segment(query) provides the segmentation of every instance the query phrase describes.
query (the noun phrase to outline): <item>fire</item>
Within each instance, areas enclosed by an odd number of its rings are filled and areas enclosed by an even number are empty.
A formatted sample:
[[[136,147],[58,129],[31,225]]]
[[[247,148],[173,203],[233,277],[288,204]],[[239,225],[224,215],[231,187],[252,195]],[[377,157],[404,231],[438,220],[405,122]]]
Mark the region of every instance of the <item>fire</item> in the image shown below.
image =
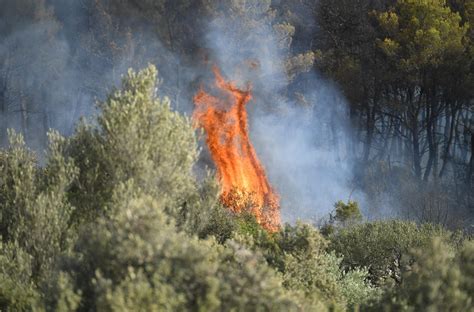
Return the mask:
[[[235,212],[249,211],[253,213],[260,224],[270,231],[278,230],[280,223],[279,198],[270,185],[262,165],[249,138],[248,121],[246,105],[252,98],[251,87],[247,86],[247,90],[240,90],[235,83],[225,81],[218,68],[214,67],[216,95],[212,95],[201,88],[194,97],[195,109],[193,118],[197,126],[202,127],[207,135],[206,142],[217,169],[218,177],[222,186],[221,200],[225,206]]]

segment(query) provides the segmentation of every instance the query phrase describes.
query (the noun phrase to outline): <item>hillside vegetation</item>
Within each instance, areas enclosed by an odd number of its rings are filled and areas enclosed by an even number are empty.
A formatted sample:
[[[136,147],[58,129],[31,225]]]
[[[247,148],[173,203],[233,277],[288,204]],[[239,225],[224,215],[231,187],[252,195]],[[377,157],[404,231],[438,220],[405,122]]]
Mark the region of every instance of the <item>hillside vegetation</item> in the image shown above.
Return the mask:
[[[151,66],[140,72],[130,71],[123,81],[121,89],[111,93],[106,101],[99,103],[100,112],[94,121],[80,123],[72,136],[65,138],[54,132],[49,133],[49,146],[44,164],[40,165],[35,154],[26,147],[21,135],[9,132],[9,146],[0,152],[0,311],[315,311],[474,311],[474,243],[459,233],[450,232],[439,226],[399,221],[383,221],[362,223],[356,203],[337,203],[334,216],[321,232],[311,224],[284,225],[277,233],[268,233],[259,226],[250,214],[233,215],[218,203],[218,188],[212,175],[198,180],[192,172],[197,158],[197,139],[189,119],[171,110],[169,100],[157,96],[157,70]]]

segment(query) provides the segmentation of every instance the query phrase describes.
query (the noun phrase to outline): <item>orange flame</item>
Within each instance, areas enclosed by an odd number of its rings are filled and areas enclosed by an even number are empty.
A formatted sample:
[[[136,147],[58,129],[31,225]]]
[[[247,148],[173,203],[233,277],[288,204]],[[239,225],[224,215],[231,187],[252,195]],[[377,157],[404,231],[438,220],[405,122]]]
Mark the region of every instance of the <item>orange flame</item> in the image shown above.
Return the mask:
[[[272,188],[267,179],[265,171],[258,158],[249,138],[246,104],[252,99],[252,95],[250,86],[245,90],[241,90],[232,82],[225,81],[218,68],[214,66],[213,71],[216,78],[215,85],[219,94],[217,97],[207,93],[202,87],[194,97],[195,108],[193,119],[197,125],[203,128],[207,135],[206,142],[217,169],[218,176],[222,187],[221,200],[225,206],[235,212],[241,212],[245,210],[252,212],[260,224],[268,230],[275,231],[280,227],[279,197]]]

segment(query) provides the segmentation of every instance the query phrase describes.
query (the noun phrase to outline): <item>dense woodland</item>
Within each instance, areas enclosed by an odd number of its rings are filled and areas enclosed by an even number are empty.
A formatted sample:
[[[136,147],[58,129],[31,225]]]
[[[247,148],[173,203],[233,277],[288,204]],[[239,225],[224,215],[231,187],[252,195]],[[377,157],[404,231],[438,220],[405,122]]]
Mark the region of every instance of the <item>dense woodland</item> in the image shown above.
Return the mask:
[[[1,311],[404,311],[474,311],[474,245],[471,238],[474,215],[474,118],[473,35],[474,1],[470,0],[263,0],[153,0],[0,0],[0,303]],[[332,84],[347,104],[350,140],[339,140],[336,132],[321,136],[329,145],[341,147],[354,166],[353,187],[367,195],[367,208],[345,198],[334,204],[334,211],[324,220],[286,224],[274,234],[263,230],[250,213],[232,214],[219,202],[219,187],[212,170],[200,169],[199,136],[185,113],[192,111],[192,97],[212,59],[224,59],[228,66],[248,65],[259,78],[253,88],[267,97],[261,104],[263,111],[285,119],[286,110],[271,103],[286,102],[308,112],[320,109],[307,95],[316,88],[314,74]],[[260,55],[269,45],[283,69],[284,77],[266,69]],[[385,205],[395,210],[396,219],[374,221],[369,212]],[[336,129],[339,118],[327,118],[327,129]],[[226,44],[221,44],[209,30],[217,29]],[[275,93],[268,85],[281,85]]]

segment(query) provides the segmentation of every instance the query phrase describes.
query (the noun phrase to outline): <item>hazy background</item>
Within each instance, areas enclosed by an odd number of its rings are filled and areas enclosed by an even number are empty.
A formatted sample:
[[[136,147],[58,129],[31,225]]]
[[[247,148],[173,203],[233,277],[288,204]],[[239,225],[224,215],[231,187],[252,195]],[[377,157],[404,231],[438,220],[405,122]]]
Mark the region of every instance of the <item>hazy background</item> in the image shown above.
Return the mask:
[[[95,102],[105,98],[112,88],[119,86],[121,77],[129,68],[140,69],[151,63],[157,64],[162,81],[158,94],[170,97],[174,108],[190,116],[193,108],[192,97],[199,86],[209,84],[213,79],[210,67],[216,63],[227,78],[234,80],[244,87],[249,81],[252,85],[254,98],[248,105],[252,140],[274,186],[281,196],[283,220],[309,219],[314,221],[329,214],[337,200],[358,200],[366,218],[402,217],[423,221],[435,219],[439,221],[469,219],[472,215],[472,198],[462,196],[472,188],[470,182],[461,190],[456,177],[459,169],[454,161],[447,166],[446,181],[450,180],[450,191],[442,194],[438,190],[447,188],[436,179],[422,179],[416,176],[410,150],[410,132],[389,118],[395,113],[374,105],[373,98],[359,99],[355,94],[361,90],[370,94],[376,74],[363,69],[364,62],[356,66],[350,63],[336,70],[327,64],[343,65],[349,56],[344,54],[349,43],[361,50],[370,44],[354,41],[361,32],[376,37],[370,23],[354,15],[359,9],[355,4],[323,1],[223,1],[80,0],[0,0],[0,142],[3,146],[7,143],[6,128],[13,128],[23,133],[29,145],[40,152],[45,147],[47,129],[54,128],[66,135],[73,133],[75,123],[82,117],[90,117],[96,113]],[[465,145],[458,145],[466,167],[472,154],[469,148],[469,134],[465,134]],[[380,10],[391,1],[362,2],[358,4]],[[422,164],[424,169],[428,161],[426,139],[422,139]],[[199,166],[212,166],[209,156],[204,150]],[[339,17],[349,28],[342,31],[336,22]],[[440,120],[439,124],[447,134],[450,123]],[[320,15],[330,8],[338,16]],[[361,76],[349,76],[358,69]]]

